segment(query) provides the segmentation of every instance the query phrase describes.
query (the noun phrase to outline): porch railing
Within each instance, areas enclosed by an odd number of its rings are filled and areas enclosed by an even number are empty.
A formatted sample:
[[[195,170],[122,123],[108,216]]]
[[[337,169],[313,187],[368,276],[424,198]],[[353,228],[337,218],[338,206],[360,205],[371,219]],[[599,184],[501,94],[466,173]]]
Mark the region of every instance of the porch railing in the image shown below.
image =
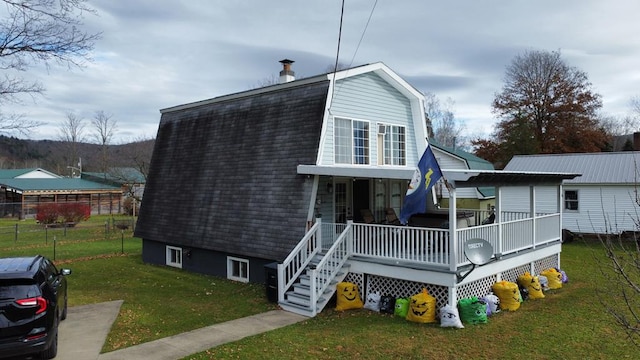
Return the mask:
[[[353,224],[353,255],[400,262],[416,262],[439,266],[448,266],[449,262],[448,256],[450,247],[449,234],[448,230],[414,227],[383,225]]]

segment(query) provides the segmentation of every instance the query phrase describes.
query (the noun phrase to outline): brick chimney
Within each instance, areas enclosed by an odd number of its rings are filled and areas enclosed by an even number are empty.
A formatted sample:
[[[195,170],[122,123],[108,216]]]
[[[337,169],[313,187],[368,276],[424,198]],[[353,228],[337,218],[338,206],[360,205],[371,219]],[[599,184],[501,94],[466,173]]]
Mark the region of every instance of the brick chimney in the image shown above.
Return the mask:
[[[279,83],[285,83],[296,80],[295,79],[295,72],[291,70],[291,64],[295,62],[292,60],[286,59],[282,59],[284,60],[278,61],[283,65],[283,69],[284,70],[280,71]]]
[[[636,151],[640,151],[640,132],[635,132],[633,135],[633,150]]]

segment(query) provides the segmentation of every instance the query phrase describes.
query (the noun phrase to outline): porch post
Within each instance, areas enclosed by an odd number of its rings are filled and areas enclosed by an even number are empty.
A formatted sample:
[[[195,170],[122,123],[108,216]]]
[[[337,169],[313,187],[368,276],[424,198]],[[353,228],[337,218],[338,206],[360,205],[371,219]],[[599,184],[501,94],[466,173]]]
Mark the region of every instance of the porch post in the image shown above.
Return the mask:
[[[347,257],[349,257],[353,255],[354,236],[353,231],[353,220],[347,220],[347,227],[352,229],[350,230],[348,234],[347,245]]]
[[[453,273],[457,271],[457,233],[456,229],[457,221],[457,208],[456,204],[457,200],[457,195],[455,185],[454,183],[449,190],[449,216],[450,248],[449,255],[450,269]]]
[[[322,248],[323,244],[322,229],[322,224],[321,217],[316,217],[316,222],[318,225],[317,232],[316,230],[314,249],[316,249],[320,248],[321,252],[323,250]]]
[[[496,254],[502,254],[502,247],[503,243],[502,232],[503,225],[502,224],[503,218],[502,220],[501,206],[502,208],[501,201],[501,187],[497,185],[496,190],[496,200],[494,212],[495,214],[495,223],[498,224],[497,230],[498,232],[498,241],[497,245]]]
[[[535,249],[536,247],[537,240],[536,221],[537,214],[536,203],[536,192],[535,185],[531,185],[530,188],[530,210],[532,221],[532,248]]]

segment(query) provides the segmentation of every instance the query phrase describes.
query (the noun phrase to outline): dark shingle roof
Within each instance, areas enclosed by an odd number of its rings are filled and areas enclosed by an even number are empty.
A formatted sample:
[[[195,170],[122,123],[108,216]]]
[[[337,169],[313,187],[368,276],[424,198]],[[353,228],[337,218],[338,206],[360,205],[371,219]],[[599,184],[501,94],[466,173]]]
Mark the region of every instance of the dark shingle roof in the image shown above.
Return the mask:
[[[160,123],[135,236],[151,240],[273,260],[282,260],[304,235],[312,191],[312,179],[297,174],[297,164],[314,164],[316,160],[329,81],[322,81],[268,92],[251,92],[246,96],[239,96],[163,112]]]

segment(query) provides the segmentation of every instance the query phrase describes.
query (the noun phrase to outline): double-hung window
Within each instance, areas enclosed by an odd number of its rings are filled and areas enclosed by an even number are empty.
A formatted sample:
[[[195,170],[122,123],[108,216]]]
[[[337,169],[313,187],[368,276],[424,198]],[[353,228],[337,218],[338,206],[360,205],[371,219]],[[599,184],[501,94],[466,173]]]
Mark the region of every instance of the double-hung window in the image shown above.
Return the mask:
[[[386,130],[384,136],[384,165],[398,165],[402,166],[406,165],[406,145],[405,128],[401,126],[386,125]]]
[[[579,206],[578,191],[576,190],[565,190],[565,200],[564,198],[565,206],[565,210],[572,211],[577,211],[579,210]]]
[[[365,165],[370,163],[369,155],[370,151],[369,128],[369,122],[342,118],[335,118],[334,125],[334,159],[335,163],[344,164],[352,164]]]

